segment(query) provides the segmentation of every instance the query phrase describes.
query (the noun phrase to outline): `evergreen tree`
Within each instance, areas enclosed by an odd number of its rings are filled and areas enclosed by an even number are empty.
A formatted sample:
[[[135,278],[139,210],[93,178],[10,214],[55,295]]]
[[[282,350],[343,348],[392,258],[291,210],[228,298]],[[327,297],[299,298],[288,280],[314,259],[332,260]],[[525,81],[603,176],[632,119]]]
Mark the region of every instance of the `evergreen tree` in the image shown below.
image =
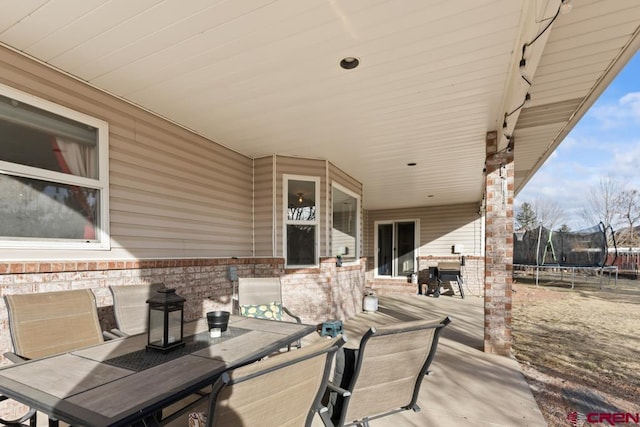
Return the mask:
[[[537,227],[538,223],[537,216],[533,208],[530,203],[524,202],[516,211],[516,223],[517,229],[531,230]]]

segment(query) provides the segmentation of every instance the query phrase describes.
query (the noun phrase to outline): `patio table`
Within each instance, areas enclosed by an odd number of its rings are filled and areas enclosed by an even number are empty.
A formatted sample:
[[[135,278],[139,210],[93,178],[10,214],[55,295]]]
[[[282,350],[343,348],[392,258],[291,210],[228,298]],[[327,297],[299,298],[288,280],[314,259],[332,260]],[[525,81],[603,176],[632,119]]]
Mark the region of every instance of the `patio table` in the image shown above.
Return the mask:
[[[231,316],[228,331],[219,338],[210,338],[205,318],[184,324],[185,346],[165,354],[145,350],[147,334],[109,341],[83,349],[0,368],[0,393],[45,413],[51,419],[56,419],[77,426],[125,426],[148,417],[212,384],[225,370],[258,360],[315,331],[317,326]]]

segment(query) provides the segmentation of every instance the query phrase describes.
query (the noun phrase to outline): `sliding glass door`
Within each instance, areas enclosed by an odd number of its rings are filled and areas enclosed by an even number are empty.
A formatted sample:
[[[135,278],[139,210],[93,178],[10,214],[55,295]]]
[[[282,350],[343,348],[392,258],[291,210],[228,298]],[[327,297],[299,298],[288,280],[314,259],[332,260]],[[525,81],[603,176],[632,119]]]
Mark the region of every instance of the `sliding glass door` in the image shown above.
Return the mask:
[[[376,224],[377,244],[376,272],[378,276],[408,276],[415,271],[416,249],[416,221],[393,221],[389,222],[381,222]]]

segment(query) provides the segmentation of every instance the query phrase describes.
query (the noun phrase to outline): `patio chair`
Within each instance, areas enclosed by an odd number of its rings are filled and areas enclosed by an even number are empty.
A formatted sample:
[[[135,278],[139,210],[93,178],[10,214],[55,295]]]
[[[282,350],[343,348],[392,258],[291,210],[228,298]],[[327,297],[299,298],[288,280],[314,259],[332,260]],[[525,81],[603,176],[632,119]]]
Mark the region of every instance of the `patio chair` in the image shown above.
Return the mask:
[[[237,426],[310,426],[316,413],[325,410],[320,403],[327,384],[334,354],[346,341],[340,336],[333,339],[327,339],[301,349],[281,354],[226,372],[213,384],[206,422],[207,427],[218,426],[232,427]]]
[[[281,285],[280,278],[276,277],[268,278],[239,278],[238,300],[240,315],[248,317],[252,317],[275,320],[286,320],[288,316],[298,324],[302,323],[300,317],[296,316],[287,308],[282,303]],[[301,342],[297,341],[295,345],[297,348],[301,348]]]
[[[325,426],[370,425],[368,421],[405,410],[421,411],[416,403],[423,377],[429,373],[428,369],[435,355],[439,336],[443,327],[450,323],[450,319],[446,317],[440,321],[413,321],[369,329],[362,338],[359,349],[343,349],[336,359],[336,370],[332,383],[328,384],[329,410],[320,414]]]
[[[29,408],[27,412],[23,415],[15,419],[9,420],[3,419],[5,418],[0,418],[0,425],[4,426],[13,427],[17,427],[28,426],[24,423],[27,422],[29,427],[37,427],[37,413],[35,409]],[[0,395],[0,402],[10,399],[5,396]]]
[[[9,326],[14,351],[5,353],[4,356],[15,363],[19,363],[31,359],[37,359],[85,347],[103,342],[103,337],[98,318],[94,293],[89,289],[67,291],[9,295],[4,296],[8,312]],[[50,420],[50,425],[57,425],[57,420]],[[35,413],[31,422],[35,424]]]
[[[146,301],[160,289],[164,287],[163,283],[152,283],[154,284],[110,286],[110,290],[113,298],[113,307],[117,328],[110,331],[118,337],[124,337],[137,334],[146,333],[148,325],[148,305]]]

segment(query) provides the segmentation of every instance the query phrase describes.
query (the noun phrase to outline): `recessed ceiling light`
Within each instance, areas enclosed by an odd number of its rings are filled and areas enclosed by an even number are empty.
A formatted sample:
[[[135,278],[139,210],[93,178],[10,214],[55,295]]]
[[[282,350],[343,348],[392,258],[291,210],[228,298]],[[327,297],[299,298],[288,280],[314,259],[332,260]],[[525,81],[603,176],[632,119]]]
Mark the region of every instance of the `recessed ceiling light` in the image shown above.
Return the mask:
[[[347,69],[348,70],[356,68],[359,64],[359,62],[358,58],[354,57],[345,57],[340,61],[340,65],[343,69]]]
[[[407,163],[407,166],[415,166],[418,164],[414,162],[409,162],[411,163]]]

